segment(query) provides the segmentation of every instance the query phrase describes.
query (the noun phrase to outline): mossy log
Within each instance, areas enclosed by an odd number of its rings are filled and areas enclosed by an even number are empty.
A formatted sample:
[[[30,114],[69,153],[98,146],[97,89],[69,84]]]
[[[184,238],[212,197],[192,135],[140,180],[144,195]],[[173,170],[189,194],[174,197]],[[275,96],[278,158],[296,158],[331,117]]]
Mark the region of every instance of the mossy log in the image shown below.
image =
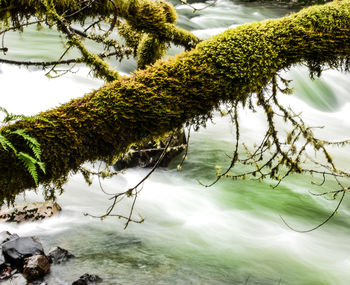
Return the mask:
[[[39,141],[42,147],[42,159],[46,165],[46,174],[40,173],[38,182],[45,183],[57,181],[72,171],[76,171],[83,162],[109,158],[125,152],[131,144],[162,135],[190,121],[202,121],[222,102],[244,101],[252,94],[261,90],[279,70],[287,68],[296,63],[307,62],[312,67],[312,71],[317,71],[320,66],[326,64],[332,67],[339,67],[341,62],[349,66],[350,50],[350,0],[344,0],[320,6],[311,7],[279,19],[270,20],[248,24],[227,31],[200,43],[196,48],[165,61],[161,60],[144,70],[140,70],[129,76],[107,84],[98,90],[58,107],[39,114],[49,120],[51,124],[40,120],[20,121],[6,128],[11,130],[19,128],[24,130]],[[34,181],[21,164],[11,153],[0,149],[0,201],[11,201],[19,193],[26,189],[35,187]],[[29,151],[24,142],[14,135],[11,140],[19,150]]]

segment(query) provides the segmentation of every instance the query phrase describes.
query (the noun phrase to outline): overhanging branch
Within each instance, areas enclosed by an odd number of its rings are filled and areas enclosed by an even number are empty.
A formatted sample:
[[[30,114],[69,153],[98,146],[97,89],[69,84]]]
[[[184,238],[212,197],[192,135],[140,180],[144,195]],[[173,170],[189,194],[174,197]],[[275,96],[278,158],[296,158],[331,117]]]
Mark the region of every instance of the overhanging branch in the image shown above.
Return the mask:
[[[40,116],[48,119],[51,124],[35,120],[28,122],[21,121],[6,128],[12,130],[18,128],[24,129],[39,141],[42,147],[42,160],[46,165],[47,173],[39,175],[39,182],[46,183],[59,180],[71,171],[76,171],[83,162],[109,158],[124,152],[131,143],[136,143],[154,136],[159,136],[187,122],[199,123],[210,115],[213,109],[223,102],[242,102],[248,99],[251,94],[260,92],[271,80],[279,70],[288,68],[294,64],[302,62],[312,62],[313,71],[317,71],[325,64],[334,67],[341,67],[345,61],[345,67],[349,68],[350,46],[350,0],[345,0],[306,9],[283,18],[244,25],[227,31],[201,43],[194,49],[166,61],[160,61],[144,70],[140,70],[128,77],[123,77],[81,98],[75,99],[57,108],[41,113]],[[0,149],[0,201],[11,200],[19,193],[27,188],[34,187],[32,179],[17,160],[8,152]],[[26,149],[25,143],[17,138],[10,138],[18,149]]]

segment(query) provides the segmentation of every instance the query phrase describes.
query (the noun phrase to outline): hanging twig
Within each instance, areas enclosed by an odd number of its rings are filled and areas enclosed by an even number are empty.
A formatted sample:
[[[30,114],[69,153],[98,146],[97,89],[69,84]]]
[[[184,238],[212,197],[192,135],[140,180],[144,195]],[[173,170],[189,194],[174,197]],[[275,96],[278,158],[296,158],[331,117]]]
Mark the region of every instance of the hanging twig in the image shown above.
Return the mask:
[[[109,200],[113,201],[106,211],[105,214],[99,216],[93,215],[86,213],[83,215],[90,216],[96,218],[103,219],[109,216],[113,216],[126,219],[126,221],[124,229],[126,229],[130,222],[134,222],[132,216],[134,209],[136,201],[138,195],[142,189],[138,190],[138,189],[152,174],[158,167],[163,159],[172,141],[174,134],[171,135],[163,151],[155,164],[145,177],[144,177],[134,186],[125,191],[114,194]],[[129,212],[129,216],[127,217],[118,214],[116,215],[112,214],[112,212],[115,208],[115,206],[125,197],[133,197],[133,201]],[[111,196],[111,194],[105,191],[102,187],[104,193]],[[143,218],[140,219],[139,223],[143,222]]]
[[[342,190],[338,193],[342,193],[342,195],[336,207],[332,213],[332,214],[327,217],[323,222],[312,228],[307,230],[298,230],[290,226],[285,220],[281,215],[280,217],[281,219],[286,226],[292,230],[296,232],[302,233],[306,233],[311,232],[321,227],[327,223],[337,212],[345,196],[345,194],[346,190]]]

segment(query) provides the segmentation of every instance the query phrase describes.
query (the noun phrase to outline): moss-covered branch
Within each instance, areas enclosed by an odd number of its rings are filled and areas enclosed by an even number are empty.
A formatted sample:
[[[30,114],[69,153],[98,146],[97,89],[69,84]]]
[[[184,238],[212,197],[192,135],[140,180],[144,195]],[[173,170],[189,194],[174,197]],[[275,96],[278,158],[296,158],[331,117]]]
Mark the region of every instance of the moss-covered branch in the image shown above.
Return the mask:
[[[164,55],[170,43],[182,46],[187,50],[195,47],[201,40],[190,32],[176,26],[177,15],[173,6],[164,0],[92,0],[86,1],[68,0],[34,0],[29,2],[10,0],[0,0],[0,34],[10,30],[20,30],[33,23],[40,23],[51,27],[56,25],[58,32],[64,34],[68,39],[68,49],[73,46],[81,52],[82,56],[81,60],[91,68],[95,76],[110,82],[118,78],[118,73],[109,67],[108,63],[104,61],[98,56],[92,53],[85,47],[83,40],[87,38],[103,45],[106,50],[113,48],[120,51],[120,44],[109,36],[114,33],[114,28],[119,28],[119,33],[124,39],[129,48],[133,49],[138,58],[138,67],[142,68],[153,63]],[[102,34],[89,34],[85,32],[99,22],[110,22],[110,29]],[[78,30],[70,25],[78,22],[82,25],[93,18],[98,19],[85,30]],[[121,51],[118,56],[122,58],[127,54]],[[100,32],[102,28],[97,25]],[[6,52],[8,48],[2,48]]]
[[[159,136],[189,121],[200,121],[208,116],[222,101],[244,101],[253,93],[259,93],[279,70],[287,68],[296,63],[308,62],[313,72],[318,72],[322,64],[333,67],[350,66],[350,0],[345,0],[321,6],[312,7],[280,19],[270,20],[245,25],[232,29],[200,43],[195,49],[165,61],[160,61],[144,70],[140,70],[128,77],[123,77],[81,98],[75,99],[57,108],[38,114],[52,123],[34,120],[28,122],[21,121],[7,128],[12,130],[18,128],[23,129],[38,140],[42,147],[42,160],[46,165],[46,174],[39,175],[39,182],[44,183],[56,181],[77,169],[84,162],[107,158],[125,152],[129,145],[154,136]],[[0,149],[0,201],[11,200],[24,189],[35,186],[33,181],[21,164],[11,153]],[[10,137],[17,149],[26,149],[25,142],[16,137]]]
[[[89,1],[71,0],[51,0],[50,2],[57,12],[57,14],[62,16],[71,21],[77,21],[84,23],[87,19],[96,18],[113,18],[117,11],[118,16],[125,19],[130,25],[134,29],[140,32],[152,34],[156,35],[162,41],[167,41],[190,48],[195,46],[200,40],[191,33],[174,25],[177,19],[177,15],[173,6],[165,1],[161,0],[156,1],[150,0],[93,0]],[[46,18],[47,10],[42,0],[0,0],[0,21],[5,22],[12,22],[15,26],[27,19],[34,16],[40,18]]]

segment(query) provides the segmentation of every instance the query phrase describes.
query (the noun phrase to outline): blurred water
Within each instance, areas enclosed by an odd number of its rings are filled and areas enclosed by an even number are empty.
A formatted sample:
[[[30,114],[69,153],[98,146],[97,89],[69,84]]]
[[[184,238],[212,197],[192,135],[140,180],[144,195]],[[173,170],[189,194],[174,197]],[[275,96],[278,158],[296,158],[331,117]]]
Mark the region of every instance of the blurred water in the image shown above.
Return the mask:
[[[109,205],[108,197],[101,192],[96,179],[90,188],[79,175],[72,176],[63,195],[57,200],[63,208],[62,214],[45,221],[20,225],[2,224],[0,230],[7,230],[23,235],[38,235],[46,250],[57,244],[72,251],[78,258],[65,264],[53,267],[48,284],[69,284],[85,272],[99,274],[107,284],[350,284],[349,228],[350,204],[347,198],[335,218],[318,230],[307,234],[300,234],[289,229],[282,223],[279,214],[298,229],[307,229],[316,225],[326,218],[336,206],[336,202],[311,196],[308,191],[316,188],[310,184],[311,178],[306,176],[292,176],[276,190],[271,188],[268,182],[222,180],[212,188],[204,188],[197,181],[210,181],[215,178],[215,164],[228,165],[227,153],[232,151],[234,144],[234,130],[227,117],[216,116],[213,123],[191,136],[189,157],[180,173],[175,169],[180,157],[167,169],[158,169],[146,183],[136,203],[135,215],[140,214],[146,221],[142,224],[130,224],[127,230],[123,230],[123,221],[111,218],[102,221],[83,216],[84,211],[93,214],[102,214]],[[349,75],[330,70],[325,72],[321,78],[314,81],[309,80],[307,70],[301,67],[296,67],[284,76],[294,79],[295,95],[282,97],[280,101],[298,111],[302,111],[305,119],[309,124],[326,126],[317,135],[330,139],[343,139],[348,137],[350,125],[347,115],[350,111]],[[89,77],[87,68],[80,68],[76,73],[52,80],[46,78],[43,71],[25,69],[1,64],[0,82],[1,90],[0,105],[13,112],[31,114],[50,108],[97,88],[104,83]],[[263,4],[244,4],[223,0],[219,0],[216,6],[194,14],[188,6],[177,5],[180,26],[190,29],[199,36],[204,38],[240,24],[286,14],[289,10]],[[12,34],[5,35],[10,49],[8,57],[28,60],[57,59],[63,50],[61,41],[53,30],[42,30],[40,37],[31,29],[20,35]],[[266,121],[263,114],[240,110],[241,138],[252,145],[263,137]],[[117,192],[132,186],[147,174],[147,170],[134,168],[124,174],[102,182],[106,191]],[[348,149],[333,149],[332,153],[341,167],[348,168],[350,158],[347,154]],[[118,69],[128,73],[136,67],[132,59],[118,64]],[[127,216],[132,201],[125,201],[117,210]],[[41,200],[41,196],[29,191],[26,195],[26,200]],[[180,49],[172,47],[170,53],[177,53]]]

